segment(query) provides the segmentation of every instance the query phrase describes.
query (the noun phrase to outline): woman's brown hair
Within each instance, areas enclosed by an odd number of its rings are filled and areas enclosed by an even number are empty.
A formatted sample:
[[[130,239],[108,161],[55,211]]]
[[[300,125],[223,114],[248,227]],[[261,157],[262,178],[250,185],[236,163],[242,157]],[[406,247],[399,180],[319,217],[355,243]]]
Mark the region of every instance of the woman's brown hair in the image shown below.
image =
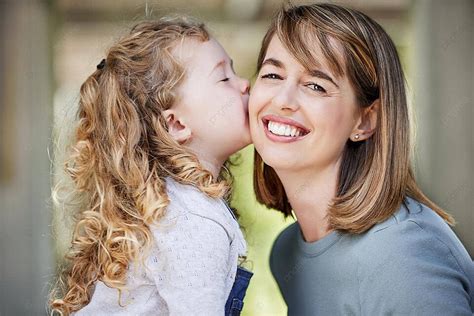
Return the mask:
[[[50,303],[51,309],[67,315],[82,308],[90,301],[95,283],[99,280],[120,291],[126,288],[126,273],[132,264],[141,263],[154,241],[149,227],[163,216],[169,201],[166,193],[165,178],[170,177],[181,183],[194,185],[211,197],[224,197],[228,192],[229,178],[224,177],[214,178],[211,173],[203,168],[196,157],[170,137],[162,112],[172,106],[177,98],[176,89],[186,74],[179,61],[173,57],[172,49],[186,38],[206,42],[210,37],[203,24],[186,18],[165,18],[155,21],[141,22],[108,50],[105,59],[81,86],[77,119],[74,134],[65,165],[65,171],[72,181],[72,197],[65,202],[57,201],[59,205],[66,205],[65,211],[74,212],[75,223],[72,245],[66,257],[68,263],[57,284]],[[56,197],[65,188],[59,184],[54,191]],[[74,205],[68,201],[79,201],[79,205]]]
[[[311,5],[289,6],[280,10],[272,21],[271,25],[264,38],[258,58],[257,67],[259,72],[264,60],[268,47],[273,36],[277,36],[288,50],[302,65],[311,66],[317,63],[311,52],[318,43],[324,56],[335,75],[341,76],[345,74],[354,89],[358,104],[361,108],[369,106],[378,99],[380,106],[376,131],[371,138],[360,142],[347,141],[343,153],[343,157],[338,177],[337,191],[328,210],[328,221],[331,229],[354,233],[362,233],[377,223],[385,220],[399,208],[405,196],[409,196],[423,203],[431,208],[450,224],[454,224],[453,218],[436,205],[424,195],[416,183],[410,161],[411,152],[408,108],[406,98],[404,74],[395,45],[380,25],[364,14],[358,11],[331,4],[315,4]],[[287,216],[291,214],[292,209],[280,180],[273,168],[265,164],[260,155],[255,150],[254,163],[254,187],[258,201],[271,208],[277,209]]]

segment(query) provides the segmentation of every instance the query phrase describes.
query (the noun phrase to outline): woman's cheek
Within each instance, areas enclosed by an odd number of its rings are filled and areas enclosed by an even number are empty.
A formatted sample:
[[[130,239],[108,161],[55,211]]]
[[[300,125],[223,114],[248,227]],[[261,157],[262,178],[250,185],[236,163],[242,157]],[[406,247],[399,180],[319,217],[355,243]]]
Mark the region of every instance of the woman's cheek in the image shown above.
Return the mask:
[[[249,99],[249,103],[248,107],[249,109],[249,113],[251,117],[255,115],[257,111],[258,93],[258,91],[256,90],[252,90]]]
[[[269,99],[271,96],[271,90],[267,87],[263,86],[262,84],[257,81],[250,92],[249,104],[249,108],[251,108],[251,110],[256,111],[261,108],[263,104],[262,104],[265,99]]]
[[[347,111],[344,111],[343,106],[336,104],[327,104],[320,110],[319,116],[325,123],[327,129],[336,134],[345,133],[348,128],[352,129],[350,122],[353,121],[349,118],[351,117]]]

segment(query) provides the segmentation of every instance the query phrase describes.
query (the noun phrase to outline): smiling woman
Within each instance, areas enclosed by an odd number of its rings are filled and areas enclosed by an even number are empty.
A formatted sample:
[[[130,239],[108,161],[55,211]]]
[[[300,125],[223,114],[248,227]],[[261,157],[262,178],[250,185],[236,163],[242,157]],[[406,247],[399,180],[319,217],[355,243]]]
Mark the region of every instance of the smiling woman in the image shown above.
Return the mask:
[[[270,266],[291,315],[371,315],[392,314],[441,315],[471,315],[474,308],[474,266],[466,250],[447,224],[453,224],[452,217],[426,197],[419,188],[414,178],[410,161],[410,129],[403,72],[395,46],[385,31],[372,19],[357,11],[330,4],[317,4],[291,7],[280,11],[264,37],[257,65],[259,73],[251,94],[249,104],[249,119],[252,138],[256,149],[254,179],[256,194],[258,201],[287,215],[294,214],[297,220],[280,234],[273,245]]]

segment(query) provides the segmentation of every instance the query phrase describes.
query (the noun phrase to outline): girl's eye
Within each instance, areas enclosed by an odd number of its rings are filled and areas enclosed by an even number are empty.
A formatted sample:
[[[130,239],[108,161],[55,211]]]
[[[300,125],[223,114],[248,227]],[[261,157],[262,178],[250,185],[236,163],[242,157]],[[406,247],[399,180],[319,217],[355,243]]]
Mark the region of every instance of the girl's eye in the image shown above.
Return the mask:
[[[274,79],[281,80],[282,78],[282,77],[278,75],[273,73],[269,73],[269,74],[262,75],[261,78],[264,79]]]
[[[314,91],[319,92],[325,93],[327,91],[324,88],[317,84],[313,83],[308,83],[310,84],[306,84],[305,86],[310,88],[310,89]]]
[[[220,82],[224,82],[229,81],[230,78],[225,78],[221,80],[220,81]]]

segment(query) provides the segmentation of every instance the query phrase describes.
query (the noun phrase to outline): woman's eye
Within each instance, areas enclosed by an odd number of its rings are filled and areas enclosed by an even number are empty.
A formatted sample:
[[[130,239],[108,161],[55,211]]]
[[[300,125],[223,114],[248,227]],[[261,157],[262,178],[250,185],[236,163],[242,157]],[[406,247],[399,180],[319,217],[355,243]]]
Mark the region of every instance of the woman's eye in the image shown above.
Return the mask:
[[[278,75],[273,73],[269,73],[269,74],[262,75],[261,78],[264,79],[276,79],[281,80],[282,78],[282,77]]]
[[[308,87],[312,90],[319,92],[325,93],[327,91],[324,88],[317,84],[313,83],[308,83],[310,84],[306,84],[306,87]]]
[[[220,82],[224,82],[229,81],[230,78],[225,78],[221,80],[220,81]]]

